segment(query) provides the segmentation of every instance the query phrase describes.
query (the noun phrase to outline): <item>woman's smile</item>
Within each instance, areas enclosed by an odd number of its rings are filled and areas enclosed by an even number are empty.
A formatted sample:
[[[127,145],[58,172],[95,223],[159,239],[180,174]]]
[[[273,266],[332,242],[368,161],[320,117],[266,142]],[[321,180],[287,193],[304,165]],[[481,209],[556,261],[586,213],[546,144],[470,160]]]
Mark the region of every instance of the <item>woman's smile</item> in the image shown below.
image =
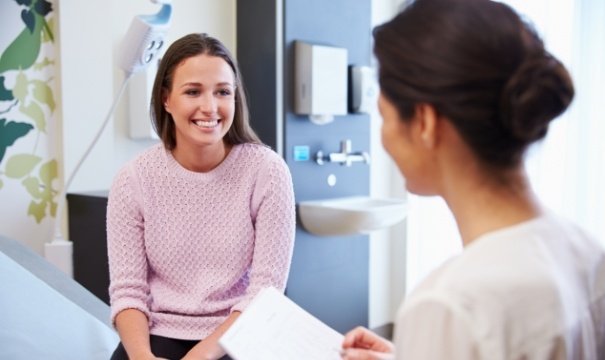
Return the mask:
[[[212,129],[216,128],[221,121],[220,119],[210,119],[208,120],[193,120],[193,123],[197,126],[204,129]]]

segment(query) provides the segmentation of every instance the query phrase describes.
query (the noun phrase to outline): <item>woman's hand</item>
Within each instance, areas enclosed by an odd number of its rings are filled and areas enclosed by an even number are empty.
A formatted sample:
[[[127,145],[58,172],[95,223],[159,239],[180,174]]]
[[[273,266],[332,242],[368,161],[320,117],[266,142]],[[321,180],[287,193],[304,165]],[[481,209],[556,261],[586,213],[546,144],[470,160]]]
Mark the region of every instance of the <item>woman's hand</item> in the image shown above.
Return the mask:
[[[346,334],[343,344],[342,360],[385,360],[394,359],[394,345],[389,341],[373,333],[367,329],[362,327],[357,327]]]

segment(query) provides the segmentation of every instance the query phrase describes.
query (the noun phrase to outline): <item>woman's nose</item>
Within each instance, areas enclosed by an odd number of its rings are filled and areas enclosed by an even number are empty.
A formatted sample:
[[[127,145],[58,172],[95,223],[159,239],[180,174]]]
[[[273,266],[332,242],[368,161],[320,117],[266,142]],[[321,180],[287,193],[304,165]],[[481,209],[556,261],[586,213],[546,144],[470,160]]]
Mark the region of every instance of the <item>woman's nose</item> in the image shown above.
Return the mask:
[[[216,112],[217,108],[217,103],[216,99],[212,93],[205,93],[200,96],[199,107],[202,112],[207,113],[212,113]]]

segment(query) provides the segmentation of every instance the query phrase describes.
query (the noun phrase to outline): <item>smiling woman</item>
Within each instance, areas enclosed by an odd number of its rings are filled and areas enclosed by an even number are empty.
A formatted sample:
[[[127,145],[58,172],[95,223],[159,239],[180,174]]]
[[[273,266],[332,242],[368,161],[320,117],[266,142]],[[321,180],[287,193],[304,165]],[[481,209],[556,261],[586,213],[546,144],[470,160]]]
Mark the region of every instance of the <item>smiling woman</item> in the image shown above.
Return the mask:
[[[167,112],[171,115],[175,125],[177,146],[173,151],[173,157],[186,168],[193,171],[209,171],[216,167],[226,156],[230,150],[231,144],[223,144],[222,139],[232,126],[235,108],[234,83],[234,73],[226,62],[221,58],[203,54],[186,59],[178,66],[174,72],[172,87],[165,96],[164,106]]]
[[[152,114],[155,128],[162,141],[126,165],[118,174],[110,191],[107,215],[107,226],[112,318],[122,340],[111,359],[144,358],[217,359],[225,354],[216,342],[261,289],[271,286],[284,290],[292,255],[295,221],[292,182],[288,168],[282,158],[260,142],[248,123],[248,111],[241,78],[236,62],[221,42],[204,34],[190,34],[170,45],[160,64],[152,94]]]

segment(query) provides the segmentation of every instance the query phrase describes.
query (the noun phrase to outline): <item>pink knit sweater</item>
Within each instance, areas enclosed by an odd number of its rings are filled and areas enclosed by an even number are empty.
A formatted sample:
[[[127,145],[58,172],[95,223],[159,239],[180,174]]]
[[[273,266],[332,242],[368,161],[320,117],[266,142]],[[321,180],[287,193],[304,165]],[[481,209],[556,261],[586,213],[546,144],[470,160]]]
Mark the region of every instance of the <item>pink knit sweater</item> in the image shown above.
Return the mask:
[[[141,311],[148,316],[151,334],[174,338],[197,340],[205,338],[219,326],[233,310],[243,310],[255,295],[264,287],[272,286],[284,290],[293,250],[295,222],[294,198],[291,177],[285,162],[269,148],[259,145],[247,144],[234,146],[225,160],[215,169],[206,173],[191,172],[182,167],[162,145],[158,144],[146,151],[122,168],[116,177],[110,191],[107,215],[107,227],[110,276],[111,320],[123,309],[133,308]]]

